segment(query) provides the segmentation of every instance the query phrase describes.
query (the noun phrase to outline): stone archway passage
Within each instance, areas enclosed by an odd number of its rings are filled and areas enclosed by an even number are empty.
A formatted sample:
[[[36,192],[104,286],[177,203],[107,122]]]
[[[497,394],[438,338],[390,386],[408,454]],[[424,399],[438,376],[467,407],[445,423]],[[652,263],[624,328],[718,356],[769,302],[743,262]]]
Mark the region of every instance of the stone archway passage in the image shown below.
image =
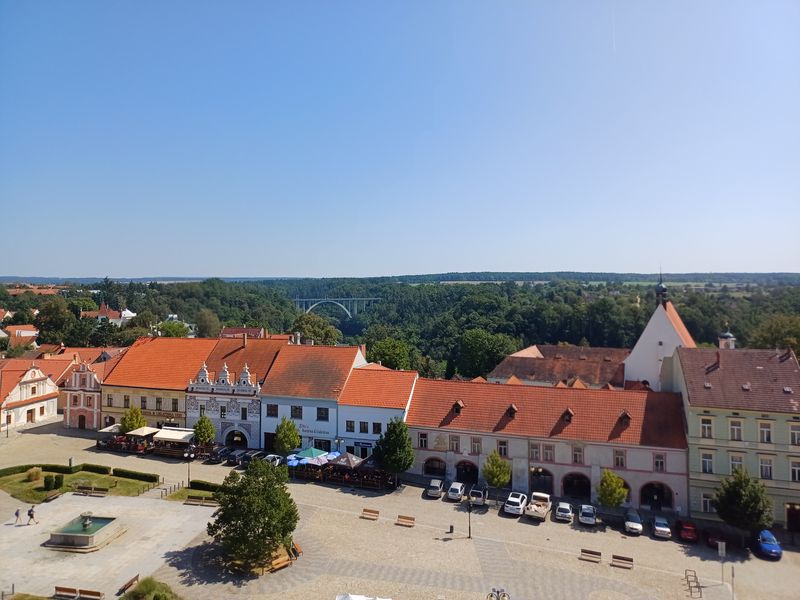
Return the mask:
[[[562,480],[563,496],[570,497],[581,501],[588,502],[591,498],[591,483],[589,479],[586,475],[579,473],[571,473],[564,476]]]
[[[440,459],[436,458],[430,458],[425,461],[423,469],[423,473],[428,476],[439,477],[445,477],[446,471],[446,463]]]
[[[224,445],[237,448],[246,448],[248,445],[247,438],[244,433],[239,430],[231,430],[226,436]]]
[[[673,507],[673,494],[670,487],[660,482],[651,482],[646,484],[641,488],[640,495],[640,506],[645,505],[649,506],[651,510],[661,510],[665,508],[670,509]]]
[[[551,472],[542,468],[532,468],[531,471],[530,484],[531,492],[536,492],[545,493],[550,495],[554,495],[554,478]]]
[[[468,487],[476,483],[477,483],[479,474],[478,467],[473,463],[469,461],[461,461],[456,466],[456,480],[463,483]]]

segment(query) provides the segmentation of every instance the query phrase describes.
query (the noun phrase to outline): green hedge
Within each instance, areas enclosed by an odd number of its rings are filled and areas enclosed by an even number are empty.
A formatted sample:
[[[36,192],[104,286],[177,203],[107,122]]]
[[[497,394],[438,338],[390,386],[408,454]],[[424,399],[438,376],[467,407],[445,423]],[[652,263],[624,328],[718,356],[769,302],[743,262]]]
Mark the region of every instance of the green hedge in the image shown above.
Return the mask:
[[[56,474],[54,477],[54,489],[61,489],[64,485],[64,475],[62,474]]]
[[[54,475],[45,475],[44,478],[44,490],[46,491],[50,491],[54,489],[54,481],[55,483]]]
[[[0,469],[0,477],[22,473],[28,472],[26,471],[35,465],[18,465],[14,466],[8,467]]]
[[[154,483],[158,483],[160,479],[158,474],[140,472],[119,468],[114,468],[113,471],[114,476],[144,481]]]
[[[112,473],[112,468],[109,466],[93,464],[86,463],[88,464],[79,465],[83,468],[81,470],[95,473],[108,475]]]
[[[191,480],[189,486],[192,489],[206,491],[215,492],[220,489],[221,485],[216,483],[200,480]]]
[[[72,474],[76,473],[82,470],[83,466],[82,464],[74,465],[71,467],[67,465],[51,464],[42,464],[38,465],[35,465],[41,467],[43,471],[55,473]]]

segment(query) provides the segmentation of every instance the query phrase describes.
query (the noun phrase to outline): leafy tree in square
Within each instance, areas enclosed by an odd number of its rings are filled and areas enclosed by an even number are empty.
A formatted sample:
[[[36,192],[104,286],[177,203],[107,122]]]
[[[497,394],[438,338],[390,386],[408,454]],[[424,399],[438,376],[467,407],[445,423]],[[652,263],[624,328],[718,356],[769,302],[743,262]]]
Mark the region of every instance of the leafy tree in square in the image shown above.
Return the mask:
[[[292,450],[298,448],[301,442],[301,438],[294,422],[283,416],[280,422],[276,428],[274,446],[276,451],[284,456],[289,454]]]
[[[754,532],[771,526],[773,522],[773,504],[764,484],[751,476],[743,469],[736,469],[733,474],[723,479],[712,500],[712,505],[718,516],[726,523],[734,527],[750,532]]]
[[[618,507],[624,502],[627,497],[628,493],[624,480],[615,473],[608,469],[604,469],[599,483],[597,487],[597,495],[598,501],[603,507],[614,508]]]
[[[496,488],[502,488],[508,485],[511,480],[511,466],[510,462],[502,458],[495,448],[488,456],[482,470],[482,477],[487,482],[488,486]]]
[[[213,423],[207,415],[202,415],[194,425],[195,438],[198,444],[207,444],[214,440],[215,434],[215,429]]]
[[[414,463],[414,454],[412,442],[407,426],[400,418],[394,418],[389,421],[385,432],[380,435],[372,454],[385,471],[394,475],[396,486],[399,473],[406,472]]]
[[[146,419],[143,416],[139,407],[133,406],[126,410],[120,421],[120,433],[126,433],[147,425]]]

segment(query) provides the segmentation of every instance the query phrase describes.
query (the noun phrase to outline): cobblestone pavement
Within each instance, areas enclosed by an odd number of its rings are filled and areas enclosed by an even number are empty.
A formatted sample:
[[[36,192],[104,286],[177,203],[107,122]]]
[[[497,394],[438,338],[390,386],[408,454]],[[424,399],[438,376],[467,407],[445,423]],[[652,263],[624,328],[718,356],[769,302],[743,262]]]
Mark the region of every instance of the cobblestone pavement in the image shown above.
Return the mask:
[[[501,516],[494,507],[471,514],[472,540],[466,534],[469,517],[460,504],[424,499],[420,489],[408,486],[388,495],[300,482],[289,482],[290,491],[300,507],[301,521],[295,537],[305,552],[292,567],[259,578],[245,579],[228,576],[214,564],[214,553],[203,532],[207,517],[198,518],[200,509],[159,500],[160,491],[152,490],[150,499],[129,499],[168,507],[161,518],[170,519],[172,509],[194,516],[182,546],[148,557],[147,567],[189,600],[232,597],[245,599],[278,598],[285,600],[334,597],[344,591],[401,599],[482,599],[492,587],[504,587],[514,600],[538,598],[608,600],[682,599],[688,597],[681,579],[685,568],[695,569],[704,587],[704,600],[731,598],[730,588],[720,583],[720,565],[713,551],[701,546],[688,547],[669,541],[628,537],[613,529],[603,532],[549,521],[539,524]],[[192,478],[220,482],[230,469],[220,465],[208,465],[151,457],[139,457],[94,451],[93,434],[69,435],[56,423],[21,432],[0,444],[0,467],[25,462],[90,462],[160,473],[168,486],[186,480],[190,467]],[[726,567],[726,583],[730,576],[730,565],[735,565],[738,598],[795,599],[793,584],[800,572],[800,556],[789,550],[778,564],[761,561],[746,554],[734,555]],[[607,559],[612,553],[635,557],[636,567],[631,571],[610,568]],[[577,560],[581,547],[603,551],[604,561],[598,565]],[[415,515],[418,524],[412,529],[393,525],[397,514]],[[363,506],[382,511],[377,523],[357,518]],[[16,502],[0,493],[0,507],[11,517]],[[122,555],[116,568],[122,573],[139,569]],[[40,579],[49,586],[54,573],[40,569]],[[455,533],[446,533],[453,524]]]

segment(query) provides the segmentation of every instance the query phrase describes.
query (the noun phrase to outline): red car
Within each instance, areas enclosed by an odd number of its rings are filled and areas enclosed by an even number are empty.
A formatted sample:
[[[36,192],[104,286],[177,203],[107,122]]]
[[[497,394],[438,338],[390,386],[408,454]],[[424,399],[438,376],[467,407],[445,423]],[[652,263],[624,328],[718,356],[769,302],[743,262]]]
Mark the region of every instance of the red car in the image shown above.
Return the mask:
[[[696,525],[690,521],[682,520],[678,520],[675,525],[678,539],[685,542],[694,543],[698,541],[699,537]]]
[[[712,528],[705,531],[705,535],[706,543],[710,548],[717,549],[718,545],[718,542],[722,541],[727,543],[726,537],[718,530]]]

